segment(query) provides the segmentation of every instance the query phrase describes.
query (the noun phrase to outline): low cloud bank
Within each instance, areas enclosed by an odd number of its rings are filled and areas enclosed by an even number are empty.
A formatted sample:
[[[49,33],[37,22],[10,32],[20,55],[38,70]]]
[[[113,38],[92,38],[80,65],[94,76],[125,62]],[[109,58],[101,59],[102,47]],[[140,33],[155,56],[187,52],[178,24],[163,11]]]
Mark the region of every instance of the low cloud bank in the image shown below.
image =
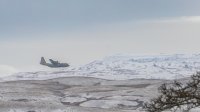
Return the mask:
[[[15,68],[11,66],[5,65],[0,65],[0,77],[5,77],[14,73],[16,73],[20,71]]]

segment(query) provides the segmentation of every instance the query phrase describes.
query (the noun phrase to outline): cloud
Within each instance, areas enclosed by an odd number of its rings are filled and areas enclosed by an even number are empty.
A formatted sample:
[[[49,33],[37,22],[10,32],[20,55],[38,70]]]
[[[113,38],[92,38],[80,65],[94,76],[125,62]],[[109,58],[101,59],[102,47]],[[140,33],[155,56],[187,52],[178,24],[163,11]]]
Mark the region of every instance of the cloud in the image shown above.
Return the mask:
[[[41,34],[30,35],[26,37],[39,37],[37,38],[33,38],[11,40],[5,41],[6,42],[0,41],[1,60],[0,58],[1,63],[7,65],[11,65],[21,70],[21,67],[24,71],[29,68],[23,69],[25,67],[33,66],[40,67],[39,62],[41,56],[48,58],[53,58],[58,60],[62,62],[68,62],[76,65],[85,64],[97,59],[102,58],[105,56],[119,53],[142,54],[150,54],[167,53],[171,54],[176,53],[199,53],[200,43],[199,45],[200,38],[199,40],[200,32],[199,33],[200,26],[200,16],[180,16],[182,17],[166,18],[162,18],[153,20],[143,21],[129,21],[106,24],[96,25],[90,27],[86,27],[83,29],[75,30],[69,33],[70,32],[59,31],[61,32],[50,32],[46,35]],[[30,67],[31,69],[36,67]]]
[[[178,17],[174,17],[162,18],[150,20],[143,20],[139,22],[143,23],[141,22],[148,23],[153,23],[151,22],[155,23],[157,22],[160,23],[173,23],[186,22],[190,22],[188,23],[195,22],[200,22],[200,16],[180,16]]]
[[[12,74],[15,73],[19,72],[17,69],[11,66],[5,65],[0,65],[0,77],[4,77]]]
[[[182,21],[195,22],[200,22],[200,16],[184,16],[180,18]]]

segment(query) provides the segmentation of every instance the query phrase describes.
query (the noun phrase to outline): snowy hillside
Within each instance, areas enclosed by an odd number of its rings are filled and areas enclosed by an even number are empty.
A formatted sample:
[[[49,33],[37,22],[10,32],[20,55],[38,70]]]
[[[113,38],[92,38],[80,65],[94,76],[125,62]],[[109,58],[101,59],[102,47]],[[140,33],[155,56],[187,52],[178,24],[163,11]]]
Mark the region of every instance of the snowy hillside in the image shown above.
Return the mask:
[[[75,68],[57,69],[55,69],[51,71],[34,72],[24,73],[17,73],[10,77],[4,78],[4,80],[9,79],[9,80],[14,79],[12,80],[23,79],[49,79],[58,77],[73,76],[83,76],[100,78],[107,79],[117,80],[132,79],[136,78],[155,79],[175,79],[180,78],[187,77],[193,74],[197,71],[200,71],[200,54],[187,55],[181,54],[178,54],[174,55],[166,55],[146,56],[124,55],[117,55],[106,57],[105,58],[101,60],[97,60],[83,66]]]
[[[131,78],[145,78],[149,79],[150,78],[154,78],[159,79],[157,78],[166,79],[170,79],[181,78],[192,74],[200,70],[200,56],[199,54],[189,55],[177,54],[175,55],[166,55],[148,56],[144,56],[124,55],[117,55],[104,58],[103,60],[95,61],[91,63],[79,68],[80,71],[87,71],[87,74],[97,75],[99,74],[114,75],[122,77]]]

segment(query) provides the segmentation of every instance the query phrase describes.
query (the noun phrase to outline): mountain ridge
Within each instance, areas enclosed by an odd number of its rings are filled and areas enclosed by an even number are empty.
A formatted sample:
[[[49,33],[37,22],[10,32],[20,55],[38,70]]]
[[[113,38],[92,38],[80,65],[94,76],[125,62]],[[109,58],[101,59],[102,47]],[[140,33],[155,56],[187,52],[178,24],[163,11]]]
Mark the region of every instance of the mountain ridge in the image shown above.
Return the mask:
[[[122,80],[142,78],[145,79],[178,79],[188,77],[196,72],[200,70],[200,54],[191,54],[189,55],[185,54],[163,55],[149,55],[151,56],[146,55],[142,56],[128,55],[124,55],[120,54],[120,55],[109,56],[104,58],[100,60],[96,60],[92,62],[82,66],[74,68],[60,69],[55,69],[51,71],[32,72],[26,73],[17,73],[13,75],[2,79],[13,79],[18,80],[23,79],[21,80],[28,79],[26,80],[33,79],[40,79],[38,80],[47,79],[60,77],[77,76],[94,77],[98,78],[116,80]]]

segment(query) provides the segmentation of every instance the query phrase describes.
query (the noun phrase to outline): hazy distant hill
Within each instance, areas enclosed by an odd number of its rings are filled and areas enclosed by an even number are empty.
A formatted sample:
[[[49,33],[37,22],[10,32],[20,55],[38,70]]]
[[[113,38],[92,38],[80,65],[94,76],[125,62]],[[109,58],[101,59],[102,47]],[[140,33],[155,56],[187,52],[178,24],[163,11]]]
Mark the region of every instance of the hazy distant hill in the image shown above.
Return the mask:
[[[128,79],[140,78],[151,79],[175,79],[180,78],[187,77],[191,75],[197,71],[200,71],[200,54],[184,55],[186,54],[177,54],[173,55],[165,55],[145,56],[123,55],[117,55],[106,57],[105,58],[101,60],[97,60],[83,66],[75,68],[59,69],[54,69],[51,71],[30,72],[28,73],[18,73],[6,79],[47,79],[59,77],[72,76],[83,76],[100,78],[107,79],[121,80]]]
[[[105,74],[106,79],[107,77],[108,79],[110,75],[122,77],[123,79],[140,78],[148,78],[146,79],[153,78],[170,79],[179,78],[193,74],[195,72],[200,70],[200,56],[199,54],[187,55],[181,54],[178,54],[174,55],[164,55],[148,56],[144,56],[124,55],[118,55],[107,57],[101,60],[95,61],[79,68],[80,71],[84,71],[88,74],[93,74],[94,76],[98,76],[98,74]]]

